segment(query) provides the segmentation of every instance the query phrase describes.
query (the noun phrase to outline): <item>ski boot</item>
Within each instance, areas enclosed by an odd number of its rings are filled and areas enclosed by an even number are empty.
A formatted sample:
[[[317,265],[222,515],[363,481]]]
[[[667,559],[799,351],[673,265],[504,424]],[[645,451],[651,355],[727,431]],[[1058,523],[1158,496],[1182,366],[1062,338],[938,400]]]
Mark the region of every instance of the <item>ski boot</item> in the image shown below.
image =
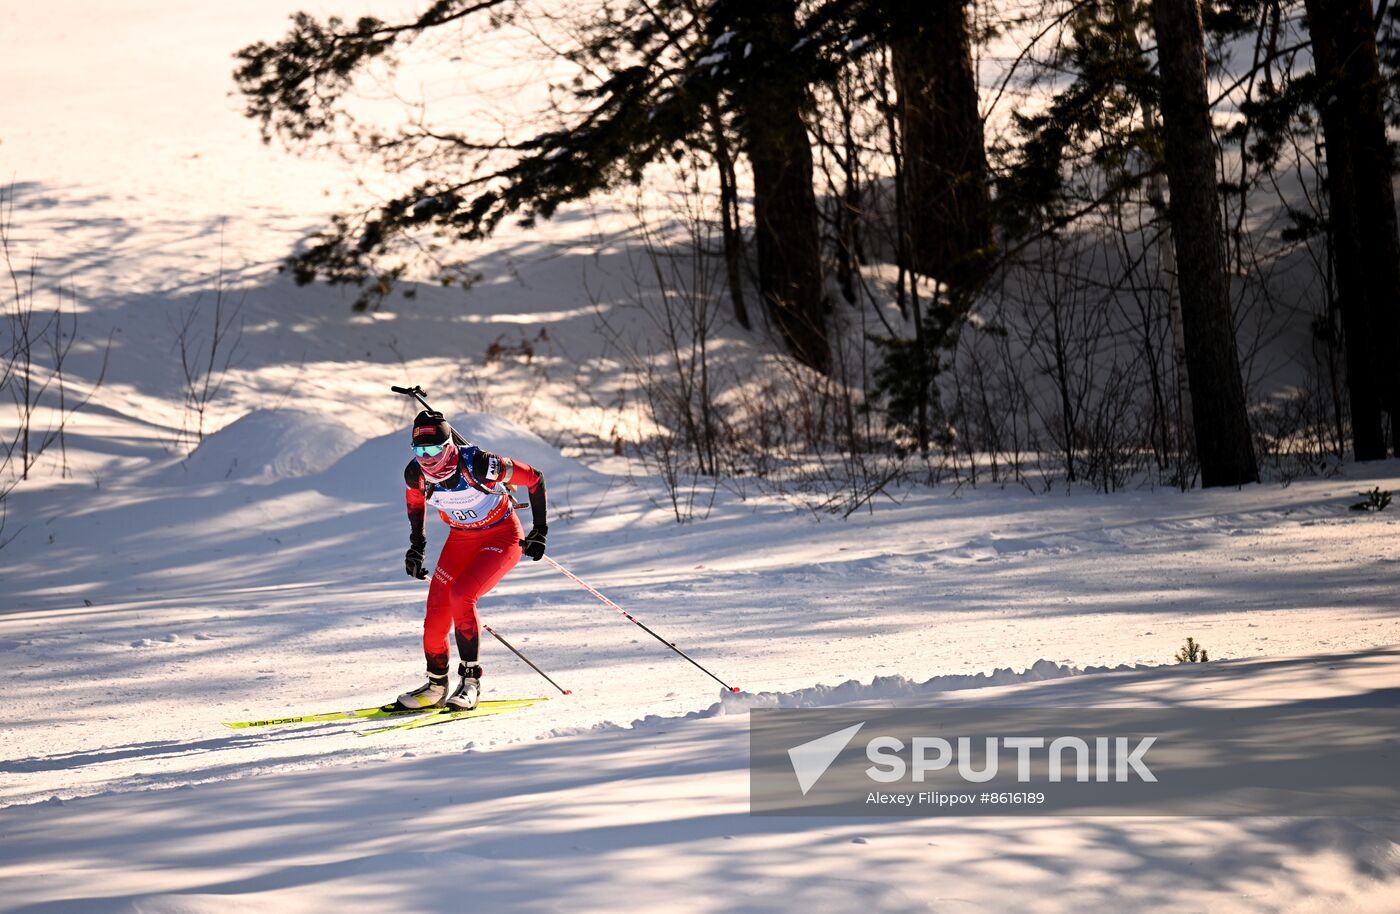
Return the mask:
[[[448,677],[446,673],[440,674],[429,673],[427,682],[423,686],[399,696],[393,707],[400,710],[424,710],[443,706],[448,694]]]
[[[479,664],[461,662],[458,668],[460,679],[457,689],[446,700],[446,705],[449,710],[456,711],[474,710],[478,705],[480,698],[480,680],[483,670]]]

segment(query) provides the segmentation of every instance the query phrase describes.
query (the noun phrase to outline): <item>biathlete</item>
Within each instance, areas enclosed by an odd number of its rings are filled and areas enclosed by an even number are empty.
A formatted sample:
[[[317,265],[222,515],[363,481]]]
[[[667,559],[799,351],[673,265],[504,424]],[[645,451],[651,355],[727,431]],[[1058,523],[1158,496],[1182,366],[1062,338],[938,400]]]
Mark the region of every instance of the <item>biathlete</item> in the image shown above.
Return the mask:
[[[525,555],[538,562],[544,555],[547,529],[545,484],[542,473],[522,462],[487,452],[473,446],[457,447],[451,427],[439,412],[424,410],[414,420],[412,434],[413,457],[404,470],[407,510],[411,528],[405,567],[407,574],[418,579],[427,578],[424,524],[427,506],[435,508],[450,530],[434,569],[427,598],[423,637],[428,682],[398,697],[397,706],[403,709],[422,709],[445,706],[455,710],[475,709],[480,699],[480,629],[476,603]],[[528,535],[523,535],[507,485],[527,488],[533,524]],[[450,631],[455,637],[459,661],[459,682],[449,694]]]

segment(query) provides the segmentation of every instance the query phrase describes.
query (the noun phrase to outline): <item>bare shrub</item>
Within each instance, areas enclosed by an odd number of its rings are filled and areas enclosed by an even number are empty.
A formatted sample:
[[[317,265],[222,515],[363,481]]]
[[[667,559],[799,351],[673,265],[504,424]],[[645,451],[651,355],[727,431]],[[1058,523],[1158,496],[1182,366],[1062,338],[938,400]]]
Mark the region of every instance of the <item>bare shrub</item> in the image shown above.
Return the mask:
[[[69,476],[66,431],[73,416],[89,402],[104,381],[111,349],[110,336],[103,349],[101,363],[95,379],[76,386],[66,367],[74,346],[80,340],[76,307],[65,310],[63,289],[57,291],[52,311],[39,308],[35,299],[38,259],[31,259],[27,268],[16,265],[12,247],[13,189],[0,189],[0,252],[5,260],[7,296],[0,298],[0,320],[4,335],[0,342],[0,397],[8,393],[6,431],[0,447],[0,534],[4,530],[8,514],[7,498],[21,482],[29,479],[42,459],[56,444],[59,454],[57,469],[61,477]],[[14,538],[0,539],[1,548]]]
[[[204,293],[200,293],[174,324],[173,329],[182,375],[183,407],[181,431],[177,442],[192,448],[200,443],[205,435],[209,408],[222,390],[241,345],[243,328],[242,311],[246,296],[240,296],[236,302],[231,301],[228,293],[221,242],[219,262],[211,301],[207,301]]]
[[[636,246],[623,282],[627,289],[625,305],[611,313],[595,298],[598,326],[624,366],[640,422],[633,450],[646,470],[664,483],[665,501],[679,523],[707,513],[721,486],[744,498],[756,489],[792,500],[819,514],[848,514],[865,507],[902,474],[904,462],[880,413],[868,408],[863,391],[871,370],[865,312],[841,308],[834,317],[832,374],[823,374],[804,366],[761,339],[756,361],[745,335],[731,322],[725,301],[732,293],[718,226],[706,217],[699,189],[693,185],[657,229],[641,206],[636,209]]]
[[[729,439],[724,429],[724,416],[715,399],[716,387],[709,356],[709,345],[721,315],[717,301],[722,291],[715,258],[705,256],[713,239],[710,225],[699,218],[684,221],[680,243],[673,248],[656,237],[639,205],[637,211],[640,251],[630,261],[628,317],[640,317],[640,333],[612,325],[600,307],[597,312],[601,330],[622,355],[649,427],[639,436],[638,453],[645,466],[663,480],[671,509],[678,523],[694,518],[704,488],[709,488],[709,499],[702,510],[707,515],[720,476],[733,471],[722,452],[721,439]]]
[[[1308,382],[1255,405],[1251,412],[1256,449],[1264,474],[1286,484],[1301,477],[1324,475],[1335,472],[1343,453],[1333,436],[1333,426],[1326,407],[1328,401],[1319,395],[1314,376],[1310,376]]]

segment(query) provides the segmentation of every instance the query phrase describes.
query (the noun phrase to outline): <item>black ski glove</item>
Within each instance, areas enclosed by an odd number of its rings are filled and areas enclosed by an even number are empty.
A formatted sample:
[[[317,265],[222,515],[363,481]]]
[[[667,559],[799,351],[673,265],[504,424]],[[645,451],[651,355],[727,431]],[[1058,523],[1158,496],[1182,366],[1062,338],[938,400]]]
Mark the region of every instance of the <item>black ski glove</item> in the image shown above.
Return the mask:
[[[537,525],[532,527],[524,540],[520,541],[523,553],[536,562],[544,556],[546,544],[547,525]]]
[[[428,572],[425,566],[425,555],[426,541],[413,541],[405,555],[405,568],[408,575],[420,580],[428,578]]]

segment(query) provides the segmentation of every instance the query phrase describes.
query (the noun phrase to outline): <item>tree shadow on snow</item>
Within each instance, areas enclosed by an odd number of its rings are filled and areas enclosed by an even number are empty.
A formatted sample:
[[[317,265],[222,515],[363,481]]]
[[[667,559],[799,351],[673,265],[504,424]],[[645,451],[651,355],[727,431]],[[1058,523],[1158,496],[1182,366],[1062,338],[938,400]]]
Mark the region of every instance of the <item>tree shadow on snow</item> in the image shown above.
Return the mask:
[[[667,878],[673,904],[724,893],[726,910],[790,910],[795,900],[851,901],[856,891],[879,910],[913,910],[965,895],[984,897],[1009,866],[1018,876],[999,890],[1009,901],[1063,888],[1074,892],[1076,907],[1174,910],[1186,895],[1205,905],[1268,885],[1277,897],[1311,897],[1307,856],[1338,856],[1355,882],[1398,878],[1391,850],[1400,830],[1394,819],[1184,818],[797,818],[749,816],[743,799],[714,784],[746,785],[747,733],[743,728],[666,720],[632,730],[589,734],[491,752],[403,760],[377,765],[366,780],[348,783],[344,771],[321,770],[198,787],[199,816],[169,814],[178,797],[165,791],[118,798],[126,816],[94,815],[105,803],[100,798],[42,811],[11,855],[18,861],[77,854],[139,878],[158,860],[161,872],[189,876],[175,895],[232,897],[265,893],[335,893],[341,880],[356,878],[357,897],[423,911],[468,879],[474,904],[531,912],[592,904],[622,889],[642,904],[651,874],[633,867],[662,853],[685,864]],[[19,907],[25,912],[114,910],[160,897],[159,893],[108,894],[97,884],[66,888],[64,900]],[[1097,678],[1096,693],[1109,697],[1155,674],[1138,671]],[[200,875],[234,868],[256,875],[199,879]],[[1260,667],[1338,661],[1322,655]],[[1358,651],[1341,662],[1394,654]],[[69,816],[91,824],[80,831],[64,824]],[[318,863],[298,858],[312,848]]]

